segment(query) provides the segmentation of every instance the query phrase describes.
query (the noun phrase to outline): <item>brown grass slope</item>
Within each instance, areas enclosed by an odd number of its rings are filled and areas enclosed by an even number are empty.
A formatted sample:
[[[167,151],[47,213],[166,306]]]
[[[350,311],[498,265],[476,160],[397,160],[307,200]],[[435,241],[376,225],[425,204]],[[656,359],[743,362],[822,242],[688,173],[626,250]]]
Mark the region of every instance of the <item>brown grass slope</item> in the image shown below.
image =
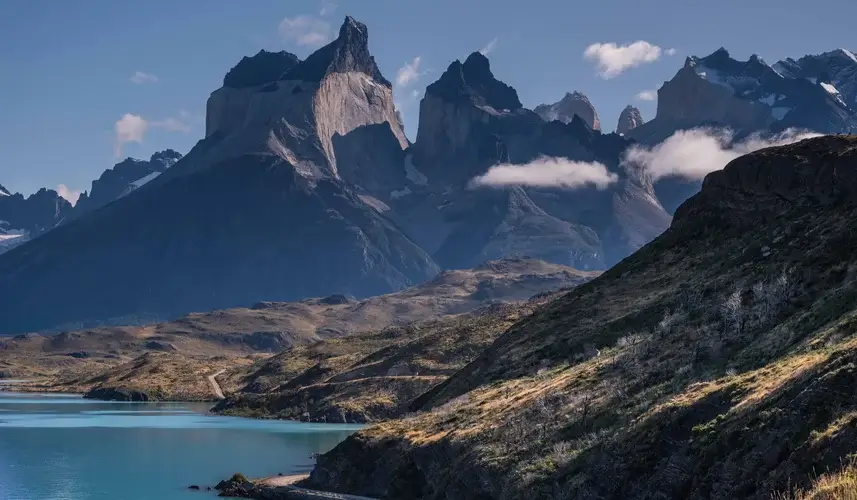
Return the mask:
[[[706,178],[701,193],[684,204],[666,233],[595,280],[577,288],[511,327],[471,364],[414,402],[415,415],[373,426],[349,438],[320,459],[308,483],[316,487],[390,499],[687,499],[766,498],[794,487],[808,488],[820,472],[837,473],[857,449],[857,292],[857,137],[824,137],[746,155]]]
[[[516,321],[550,300],[552,294],[545,294],[528,302],[490,306],[465,315],[385,329],[379,332],[369,332],[288,349],[268,360],[244,379],[247,384],[242,391],[219,404],[213,411],[231,415],[333,422],[371,422],[404,415],[415,398],[445,380],[475,358],[498,336]]]
[[[358,301],[342,296],[332,296],[287,303],[265,302],[252,307],[191,314],[170,322],[141,326],[105,327],[48,335],[29,334],[0,339],[0,378],[39,378],[38,383],[20,389],[45,391],[84,392],[94,389],[119,389],[142,392],[154,399],[213,399],[214,395],[204,375],[214,367],[232,367],[222,377],[243,377],[259,368],[250,364],[260,357],[286,348],[357,333],[461,314],[489,304],[523,300],[535,294],[570,287],[586,281],[598,275],[525,257],[490,261],[475,269],[443,272],[430,281],[399,292]],[[362,343],[354,354],[369,352]],[[354,393],[368,392],[352,383]],[[223,387],[230,393],[239,387],[233,386]],[[341,343],[344,349],[350,349],[349,343]],[[427,388],[432,385],[418,385],[413,387]]]

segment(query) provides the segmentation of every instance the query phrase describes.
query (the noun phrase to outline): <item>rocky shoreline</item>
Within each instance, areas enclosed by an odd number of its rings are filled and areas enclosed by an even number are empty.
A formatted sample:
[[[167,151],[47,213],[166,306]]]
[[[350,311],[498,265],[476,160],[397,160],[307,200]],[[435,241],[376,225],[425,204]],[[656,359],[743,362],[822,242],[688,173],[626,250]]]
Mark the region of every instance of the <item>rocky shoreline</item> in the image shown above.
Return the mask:
[[[229,479],[220,482],[214,489],[218,491],[220,497],[246,498],[260,500],[377,500],[372,498],[309,489],[299,486],[310,476],[307,474],[274,476],[274,477],[252,480],[239,473],[234,475]]]

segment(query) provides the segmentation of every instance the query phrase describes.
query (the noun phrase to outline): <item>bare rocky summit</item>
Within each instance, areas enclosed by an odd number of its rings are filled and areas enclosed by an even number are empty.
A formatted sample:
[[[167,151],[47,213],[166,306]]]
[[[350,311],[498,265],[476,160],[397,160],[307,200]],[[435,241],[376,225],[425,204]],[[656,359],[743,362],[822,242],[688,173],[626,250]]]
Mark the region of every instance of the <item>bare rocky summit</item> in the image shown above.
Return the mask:
[[[639,110],[635,106],[627,105],[620,114],[616,128],[616,132],[620,134],[626,134],[631,130],[645,123]]]
[[[570,93],[566,93],[562,99],[553,104],[542,104],[533,109],[543,119],[547,121],[557,120],[569,124],[576,115],[580,118],[593,130],[601,130],[601,127],[597,112],[592,104],[586,96],[578,91]]]

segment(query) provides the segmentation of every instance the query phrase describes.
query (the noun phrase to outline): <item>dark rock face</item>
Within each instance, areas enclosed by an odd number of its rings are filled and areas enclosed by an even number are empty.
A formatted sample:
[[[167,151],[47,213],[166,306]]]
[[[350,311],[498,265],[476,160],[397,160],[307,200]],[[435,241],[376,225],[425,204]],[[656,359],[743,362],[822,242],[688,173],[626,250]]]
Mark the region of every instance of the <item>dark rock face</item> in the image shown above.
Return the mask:
[[[311,82],[319,82],[330,73],[361,72],[366,74],[379,83],[388,87],[392,87],[391,82],[384,78],[368,48],[368,30],[365,24],[359,22],[348,15],[340,29],[338,38],[312,54],[283,75],[281,79],[286,80],[297,80]]]
[[[583,94],[576,91],[572,93],[566,93],[564,97],[559,101],[553,104],[543,104],[538,106],[533,110],[546,121],[560,120],[564,123],[569,123],[573,120],[574,116],[578,116],[586,123],[588,127],[594,130],[601,130],[600,122],[596,111],[594,107],[587,97]]]
[[[154,153],[148,161],[128,158],[105,171],[97,180],[93,181],[90,193],[83,193],[75,206],[74,216],[78,217],[88,212],[99,208],[124,196],[155,178],[181,159],[183,155],[173,150],[170,149]]]
[[[620,134],[626,134],[631,130],[645,123],[638,108],[628,105],[623,110],[620,114],[617,125],[616,132]]]
[[[301,60],[295,55],[286,51],[274,52],[261,51],[252,57],[243,57],[240,62],[226,74],[223,81],[223,86],[235,88],[252,87],[275,81],[297,65]]]
[[[151,399],[147,393],[137,390],[118,387],[97,387],[84,394],[84,398],[108,401],[118,401],[141,402],[151,401]]]
[[[426,94],[430,94],[452,103],[468,103],[480,106],[489,106],[497,110],[515,110],[523,107],[515,89],[496,79],[491,71],[488,59],[482,53],[474,52],[467,58],[463,64],[458,60],[454,61],[442,75],[439,80],[429,85],[426,90]]]
[[[672,226],[678,227],[693,219],[721,218],[734,225],[749,215],[755,220],[759,217],[771,217],[797,206],[818,207],[840,204],[857,204],[857,136],[824,136],[805,140],[786,146],[761,150],[733,160],[723,170],[710,173],[703,182],[701,191],[678,208]],[[813,162],[805,161],[813,157]]]

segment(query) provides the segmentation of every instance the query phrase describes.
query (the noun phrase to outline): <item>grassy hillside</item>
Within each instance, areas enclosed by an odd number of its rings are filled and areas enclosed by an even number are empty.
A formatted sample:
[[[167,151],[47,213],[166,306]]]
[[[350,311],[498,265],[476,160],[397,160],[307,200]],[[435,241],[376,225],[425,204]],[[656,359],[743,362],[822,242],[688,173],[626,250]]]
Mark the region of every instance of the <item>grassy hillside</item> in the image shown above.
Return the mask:
[[[857,449],[857,284],[857,207],[857,138],[827,137],[747,155],[707,178],[701,193],[681,206],[668,232],[596,279],[577,288],[512,326],[475,360],[413,403],[414,415],[369,427],[320,458],[309,482],[316,487],[390,499],[522,498],[649,499],[769,498],[776,493],[804,498],[842,498],[795,492],[792,488],[809,488],[821,472],[847,479],[849,458]]]
[[[406,413],[412,400],[443,381],[474,359],[498,336],[516,321],[549,300],[550,295],[546,294],[539,298],[522,304],[498,305],[454,317],[329,340],[289,349],[268,360],[244,379],[246,385],[242,391],[218,405],[213,411],[231,415],[333,422],[370,422],[401,416]]]

